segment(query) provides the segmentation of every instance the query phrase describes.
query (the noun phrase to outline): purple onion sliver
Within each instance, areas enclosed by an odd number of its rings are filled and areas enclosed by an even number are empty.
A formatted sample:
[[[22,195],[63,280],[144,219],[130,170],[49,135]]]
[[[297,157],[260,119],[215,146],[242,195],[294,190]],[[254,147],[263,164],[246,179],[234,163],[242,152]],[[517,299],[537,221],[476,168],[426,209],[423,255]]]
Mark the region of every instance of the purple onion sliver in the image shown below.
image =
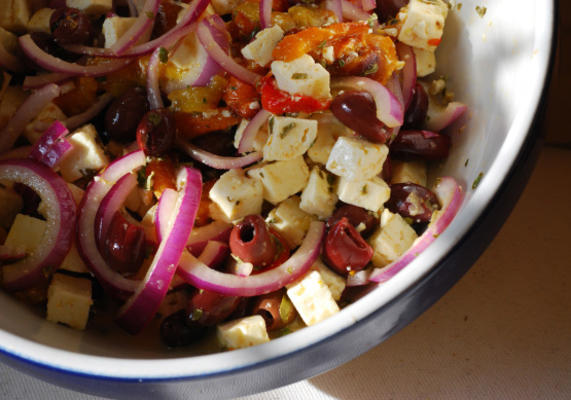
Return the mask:
[[[240,168],[254,163],[262,158],[262,152],[253,152],[246,155],[237,157],[219,156],[201,149],[185,141],[179,140],[178,143],[187,154],[192,158],[212,168],[223,170],[226,170]]]
[[[337,18],[338,22],[343,22],[343,7],[342,0],[326,0],[326,9],[331,11],[334,13]]]
[[[260,0],[259,9],[259,15],[261,27],[263,29],[271,27],[271,16],[272,12],[273,0]]]
[[[120,55],[133,46],[145,33],[154,23],[157,14],[159,10],[160,0],[146,0],[140,14],[132,26],[111,46],[110,50],[114,53]]]
[[[153,52],[151,56],[148,64],[147,73],[147,97],[151,110],[162,108],[164,108],[164,104],[161,95],[159,84],[160,63],[161,51],[167,51],[163,48],[158,46]]]
[[[408,108],[413,97],[413,91],[416,84],[417,77],[416,66],[416,60],[414,52],[411,47],[400,42],[396,46],[397,53],[400,60],[405,62],[405,65],[401,73],[402,75],[402,83],[401,81],[405,110]]]
[[[427,114],[426,128],[432,131],[438,132],[448,127],[466,113],[468,107],[464,104],[459,102],[451,102],[444,108],[432,106],[429,106]]]
[[[209,241],[220,241],[226,243],[228,242],[233,225],[229,223],[221,221],[215,221],[210,224],[193,229],[187,243],[187,248],[189,252],[197,257],[199,256]]]
[[[167,232],[168,228],[168,223],[170,220],[176,204],[178,195],[176,191],[167,187],[162,193],[158,203],[157,208],[155,212],[155,227],[157,239],[159,244],[165,236]]]
[[[105,109],[106,106],[110,103],[113,98],[113,95],[109,93],[104,93],[106,94],[101,95],[97,101],[90,107],[84,112],[71,117],[64,121],[64,123],[68,129],[73,130],[78,128],[88,123],[89,122]]]
[[[253,150],[253,144],[256,136],[258,132],[262,126],[269,118],[272,114],[268,111],[264,109],[262,109],[249,121],[243,132],[238,148],[238,152],[242,154]]]

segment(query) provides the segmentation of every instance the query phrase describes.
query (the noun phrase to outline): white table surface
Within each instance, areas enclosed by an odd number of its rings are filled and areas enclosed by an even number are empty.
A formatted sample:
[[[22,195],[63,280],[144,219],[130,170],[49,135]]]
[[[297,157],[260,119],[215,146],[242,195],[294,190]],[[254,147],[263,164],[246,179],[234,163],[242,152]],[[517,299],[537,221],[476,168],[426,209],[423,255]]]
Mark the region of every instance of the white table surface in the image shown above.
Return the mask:
[[[571,150],[548,147],[543,151],[533,175],[522,197],[497,237],[473,267],[450,292],[408,327],[367,353],[336,369],[315,378],[268,392],[241,398],[241,400],[302,399],[306,400],[345,399],[356,400],[403,399],[571,399],[571,251]],[[0,399],[21,400],[64,400],[68,399],[93,400],[98,398],[66,390],[25,375],[0,364]]]

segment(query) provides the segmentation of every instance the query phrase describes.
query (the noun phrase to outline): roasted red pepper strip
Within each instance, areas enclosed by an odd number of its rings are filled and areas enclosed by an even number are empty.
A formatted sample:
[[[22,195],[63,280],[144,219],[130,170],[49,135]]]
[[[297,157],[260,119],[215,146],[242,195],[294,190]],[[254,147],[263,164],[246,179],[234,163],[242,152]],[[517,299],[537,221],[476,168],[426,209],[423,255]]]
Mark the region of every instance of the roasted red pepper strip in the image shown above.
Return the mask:
[[[320,100],[306,95],[298,94],[293,95],[279,89],[273,76],[267,76],[262,78],[260,87],[262,100],[262,105],[264,109],[278,115],[286,113],[295,113],[299,112],[308,113],[324,110],[329,108],[331,100]]]

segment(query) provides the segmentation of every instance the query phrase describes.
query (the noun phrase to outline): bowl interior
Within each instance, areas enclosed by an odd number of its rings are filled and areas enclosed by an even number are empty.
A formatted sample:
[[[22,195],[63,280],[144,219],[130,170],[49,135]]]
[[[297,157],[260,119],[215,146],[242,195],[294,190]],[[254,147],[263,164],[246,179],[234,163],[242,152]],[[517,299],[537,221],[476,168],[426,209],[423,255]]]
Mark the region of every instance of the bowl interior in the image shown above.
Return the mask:
[[[452,175],[464,185],[466,197],[462,210],[447,231],[426,251],[392,280],[323,323],[255,348],[232,352],[232,356],[221,354],[195,357],[190,360],[184,357],[208,352],[209,346],[173,351],[164,349],[155,338],[148,335],[133,337],[116,328],[113,323],[103,324],[87,332],[80,332],[46,322],[33,311],[0,291],[0,349],[4,351],[38,363],[89,374],[128,377],[181,377],[226,370],[281,356],[326,338],[341,329],[356,323],[406,289],[435,265],[468,229],[486,206],[508,172],[526,136],[537,106],[547,71],[554,14],[553,4],[544,0],[476,1],[464,0],[461,7],[454,5],[447,21],[444,41],[438,51],[439,75],[445,76],[457,99],[470,105],[469,115],[454,128],[452,156],[437,170],[436,175]],[[481,172],[483,177],[476,191],[472,189],[472,184]],[[479,16],[475,6],[486,7],[485,16]]]

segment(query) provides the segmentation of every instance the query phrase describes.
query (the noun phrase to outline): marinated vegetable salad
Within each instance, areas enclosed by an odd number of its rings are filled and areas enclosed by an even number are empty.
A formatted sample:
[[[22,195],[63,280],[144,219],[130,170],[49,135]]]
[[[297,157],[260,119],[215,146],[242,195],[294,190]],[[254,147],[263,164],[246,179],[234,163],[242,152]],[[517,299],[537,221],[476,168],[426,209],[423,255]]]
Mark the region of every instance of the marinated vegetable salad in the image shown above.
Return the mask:
[[[401,270],[446,228],[462,204],[462,189],[452,177],[441,177],[429,189],[426,168],[448,157],[452,139],[444,131],[466,111],[466,106],[453,100],[444,78],[435,76],[435,55],[450,7],[444,0],[244,0],[123,0],[50,0],[38,9],[36,1],[16,0],[0,11],[0,65],[3,75],[0,96],[0,253],[1,287],[20,299],[38,306],[49,320],[78,329],[89,328],[92,317],[111,304],[117,324],[133,335],[153,328],[167,347],[186,346],[216,334],[221,349],[233,349],[259,344],[303,326],[317,324]]]

